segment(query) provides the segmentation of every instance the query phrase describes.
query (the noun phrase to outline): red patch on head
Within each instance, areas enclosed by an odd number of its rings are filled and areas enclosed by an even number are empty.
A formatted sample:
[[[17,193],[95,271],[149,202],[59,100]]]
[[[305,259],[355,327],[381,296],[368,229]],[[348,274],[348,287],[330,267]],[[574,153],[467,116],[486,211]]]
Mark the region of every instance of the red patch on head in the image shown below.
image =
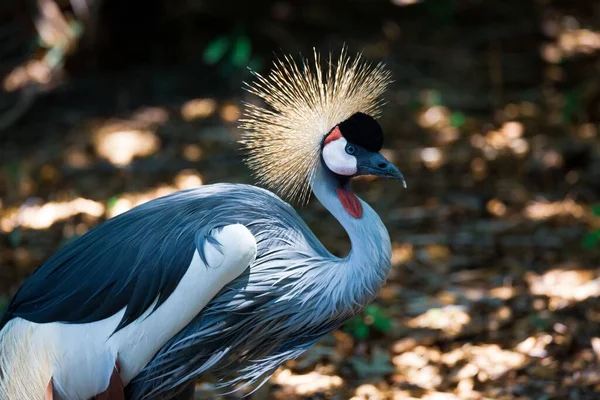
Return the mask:
[[[359,199],[351,192],[346,190],[342,187],[338,187],[336,191],[337,191],[337,195],[345,210],[353,217],[357,219],[362,218],[363,213],[363,209]]]
[[[342,134],[338,126],[336,126],[326,137],[324,141],[324,145],[336,140],[342,138]]]

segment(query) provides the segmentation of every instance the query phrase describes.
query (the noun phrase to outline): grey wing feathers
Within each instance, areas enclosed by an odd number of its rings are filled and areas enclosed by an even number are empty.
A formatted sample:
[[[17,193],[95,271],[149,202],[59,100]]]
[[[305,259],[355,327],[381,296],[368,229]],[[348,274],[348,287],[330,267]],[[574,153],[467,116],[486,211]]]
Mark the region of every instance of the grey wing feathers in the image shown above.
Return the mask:
[[[161,305],[172,293],[185,273],[196,249],[205,262],[204,246],[196,244],[212,239],[209,233],[215,228],[238,222],[240,212],[220,213],[213,211],[222,203],[233,207],[237,199],[250,199],[267,195],[272,196],[265,191],[245,185],[212,185],[177,193],[145,203],[98,226],[60,250],[27,279],[9,305],[0,323],[0,330],[11,318],[20,317],[36,323],[54,322],[83,323],[97,321],[108,317],[127,307],[117,330],[121,329],[139,317],[157,300],[155,308]],[[247,196],[248,191],[255,196]]]
[[[250,268],[220,291],[198,316],[164,346],[149,364],[127,387],[127,397],[132,400],[152,399],[159,400],[173,399],[198,377],[207,372],[220,379],[219,390],[234,391],[244,386],[256,388],[262,380],[269,377],[282,362],[298,356],[325,334],[337,328],[349,315],[326,316],[315,322],[323,316],[303,304],[306,297],[294,295],[294,291],[318,281],[315,276],[330,264],[332,257],[295,212],[288,214],[289,210],[277,202],[271,202],[269,212],[261,211],[263,216],[254,220],[248,227],[257,240],[258,252],[257,258]]]

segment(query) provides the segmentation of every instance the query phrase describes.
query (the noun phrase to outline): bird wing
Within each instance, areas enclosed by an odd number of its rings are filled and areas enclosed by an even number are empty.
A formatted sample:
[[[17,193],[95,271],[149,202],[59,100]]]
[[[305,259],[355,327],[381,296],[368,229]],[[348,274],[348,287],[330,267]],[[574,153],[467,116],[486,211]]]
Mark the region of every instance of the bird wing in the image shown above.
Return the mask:
[[[69,244],[56,253],[27,279],[12,300],[0,323],[0,330],[11,319],[18,317],[37,323],[57,322],[74,323],[95,322],[109,317],[127,307],[115,333],[141,316],[152,306],[154,311],[173,293],[189,266],[195,251],[199,253],[203,262],[207,265],[204,243],[214,241],[210,233],[214,229],[242,221],[239,212],[213,213],[219,203],[247,198],[247,192],[257,192],[248,185],[212,185],[181,192],[151,201],[105,222]]]

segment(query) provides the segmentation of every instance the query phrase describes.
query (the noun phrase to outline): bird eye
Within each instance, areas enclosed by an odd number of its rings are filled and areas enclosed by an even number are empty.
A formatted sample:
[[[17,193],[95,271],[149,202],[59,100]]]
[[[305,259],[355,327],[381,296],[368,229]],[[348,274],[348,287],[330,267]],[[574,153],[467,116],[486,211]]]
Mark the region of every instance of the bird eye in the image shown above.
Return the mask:
[[[356,147],[351,144],[347,144],[347,146],[345,148],[346,153],[352,155],[356,152]]]

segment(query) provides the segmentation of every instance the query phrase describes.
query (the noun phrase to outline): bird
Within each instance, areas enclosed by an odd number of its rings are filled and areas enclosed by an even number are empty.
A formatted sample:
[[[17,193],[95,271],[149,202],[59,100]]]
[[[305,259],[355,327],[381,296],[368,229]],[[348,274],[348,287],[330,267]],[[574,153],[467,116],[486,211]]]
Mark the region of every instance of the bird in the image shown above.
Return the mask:
[[[351,190],[352,178],[369,175],[400,181],[406,187],[404,175],[380,153],[385,139],[378,120],[392,76],[384,64],[367,62],[360,52],[351,57],[344,46],[338,56],[321,57],[315,49],[311,58],[278,57],[267,75],[252,71],[253,80],[243,86],[257,101],[244,103],[239,142],[245,161],[259,185],[217,182],[151,200],[100,224],[60,249],[27,278],[9,303],[0,322],[0,398],[9,400],[164,399],[193,399],[195,381],[206,373],[217,378],[216,388],[223,393],[257,390],[284,361],[296,358],[324,336],[338,328],[373,301],[384,283],[391,264],[391,241],[387,229],[374,209]],[[345,257],[335,256],[323,245],[293,207],[306,205],[313,195],[346,231],[352,247]]]

